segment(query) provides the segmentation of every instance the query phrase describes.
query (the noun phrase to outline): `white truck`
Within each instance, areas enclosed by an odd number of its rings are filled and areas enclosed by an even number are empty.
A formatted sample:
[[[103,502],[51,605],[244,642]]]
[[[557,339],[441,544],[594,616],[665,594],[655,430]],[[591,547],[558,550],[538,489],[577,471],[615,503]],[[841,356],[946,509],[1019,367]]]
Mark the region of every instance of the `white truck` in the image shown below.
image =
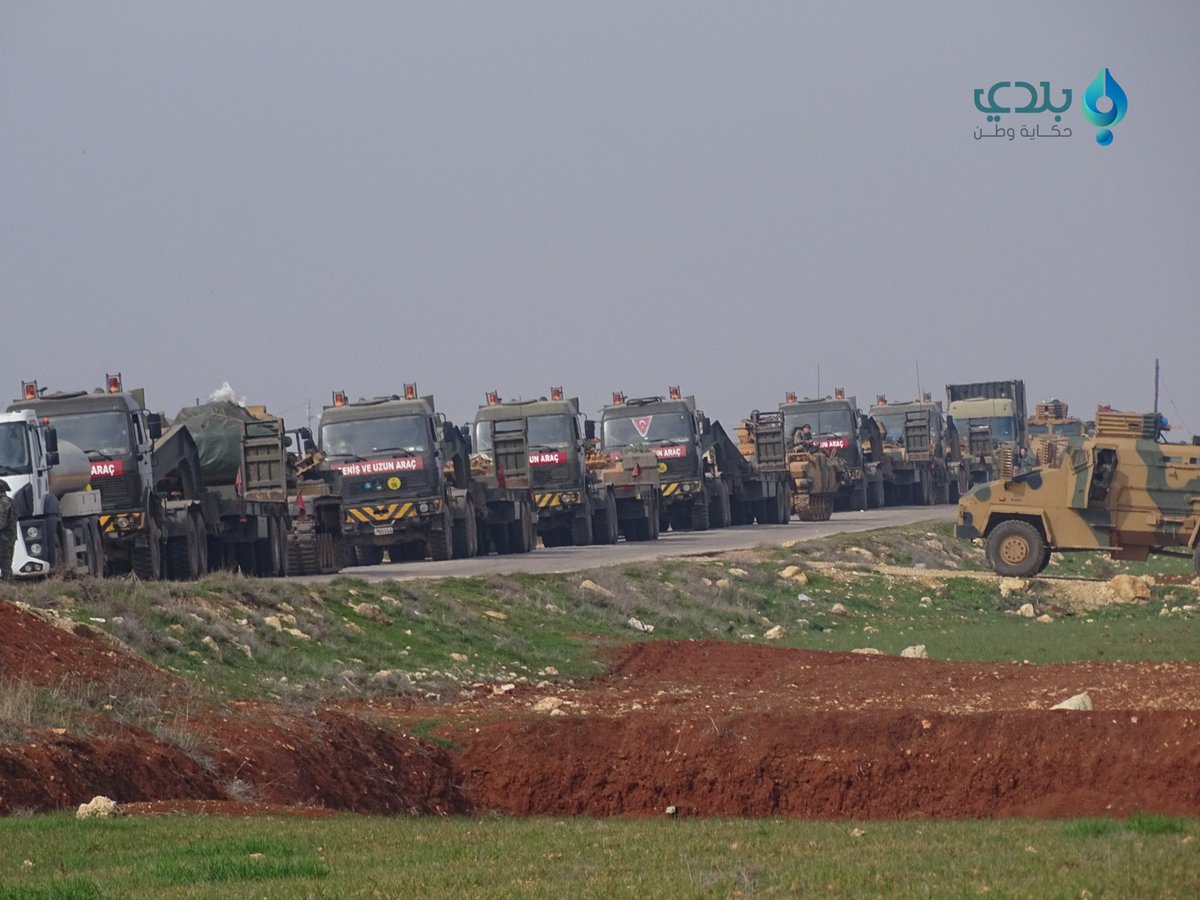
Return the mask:
[[[99,492],[90,488],[91,464],[86,454],[73,444],[58,441],[55,428],[40,423],[33,410],[0,413],[0,477],[6,481],[19,519],[18,534],[14,549],[13,572],[17,578],[26,579],[66,573],[89,574],[98,577],[104,574],[103,538],[100,525],[101,500]]]

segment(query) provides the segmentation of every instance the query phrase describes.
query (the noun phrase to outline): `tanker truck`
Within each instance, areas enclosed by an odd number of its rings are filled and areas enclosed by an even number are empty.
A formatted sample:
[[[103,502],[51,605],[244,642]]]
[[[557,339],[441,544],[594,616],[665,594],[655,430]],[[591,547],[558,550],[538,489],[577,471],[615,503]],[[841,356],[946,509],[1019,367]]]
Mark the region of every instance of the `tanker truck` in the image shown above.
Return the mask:
[[[59,442],[55,429],[40,423],[30,410],[0,414],[0,477],[7,482],[18,517],[18,538],[14,546],[13,573],[20,579],[67,573],[103,576],[104,557],[99,519],[101,508],[100,494],[90,488],[91,464],[81,449],[65,441]],[[29,385],[35,395],[37,386]]]

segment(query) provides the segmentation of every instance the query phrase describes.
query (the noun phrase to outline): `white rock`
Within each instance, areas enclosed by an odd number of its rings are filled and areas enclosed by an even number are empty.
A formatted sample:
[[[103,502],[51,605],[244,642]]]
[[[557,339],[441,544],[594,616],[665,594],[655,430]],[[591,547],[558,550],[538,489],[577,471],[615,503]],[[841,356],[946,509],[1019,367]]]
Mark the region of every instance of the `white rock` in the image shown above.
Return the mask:
[[[501,695],[506,694],[515,690],[516,685],[512,683],[504,683],[506,684],[493,685],[492,690],[493,695]]]
[[[209,650],[213,654],[219,657],[221,653],[220,649],[215,639],[210,635],[205,635],[201,640],[201,644]]]
[[[312,640],[311,636],[294,627],[289,627],[284,630],[285,633],[297,638],[307,641],[311,641]]]
[[[628,625],[638,631],[649,634],[654,631],[655,627],[654,625],[645,623],[635,617],[630,617],[627,622]]]
[[[1024,603],[1018,610],[1018,615],[1027,618],[1035,618],[1037,614],[1034,606],[1030,603]]]
[[[272,628],[277,631],[282,631],[283,627],[282,623],[279,617],[273,615],[264,617],[263,621],[265,625]]]
[[[786,636],[786,631],[782,625],[776,625],[764,633],[763,637],[767,640],[780,640]]]
[[[725,589],[729,587],[731,583],[729,579],[725,578],[721,578],[715,582],[715,586],[720,589]]]
[[[589,579],[586,579],[580,583],[580,588],[609,598],[615,596],[613,592]]]
[[[1002,578],[1000,582],[1000,590],[1002,597],[1007,598],[1011,596],[1015,593],[1022,593],[1028,590],[1030,584],[1027,579],[1015,578]]]
[[[1052,617],[1048,614],[1043,614],[1036,617],[1035,621],[1043,624],[1047,624],[1053,621]]]
[[[864,655],[883,655],[882,651],[876,648],[864,647],[866,648],[856,648],[850,651],[855,654]]]
[[[450,653],[450,657],[454,662],[465,663],[469,661],[469,656],[465,654],[454,652]]]
[[[902,650],[900,656],[906,658],[927,659],[928,655],[925,644],[908,646]]]
[[[879,634],[879,629],[871,625],[867,625],[863,627],[863,632],[869,634]]]
[[[1107,585],[1108,589],[1120,600],[1127,602],[1138,602],[1148,600],[1151,595],[1150,585],[1145,578],[1126,574],[1119,574],[1111,579]]]
[[[736,577],[745,577],[749,575],[748,571],[744,569],[737,567],[733,567],[728,570],[729,574]]]
[[[535,712],[550,712],[563,706],[564,702],[560,697],[548,696],[537,701],[532,707]]]
[[[105,818],[121,814],[118,804],[110,798],[97,795],[89,802],[78,807],[76,814],[76,819],[85,819],[93,817]]]
[[[1058,710],[1058,709],[1067,710],[1089,711],[1093,709],[1092,702],[1088,693],[1084,692],[1068,698],[1052,706],[1051,709]]]
[[[538,674],[544,676],[555,676],[559,675],[559,671],[555,667],[551,666],[547,666],[540,670]]]
[[[849,615],[849,611],[845,605],[839,602],[831,606],[830,612],[832,615],[843,616]]]

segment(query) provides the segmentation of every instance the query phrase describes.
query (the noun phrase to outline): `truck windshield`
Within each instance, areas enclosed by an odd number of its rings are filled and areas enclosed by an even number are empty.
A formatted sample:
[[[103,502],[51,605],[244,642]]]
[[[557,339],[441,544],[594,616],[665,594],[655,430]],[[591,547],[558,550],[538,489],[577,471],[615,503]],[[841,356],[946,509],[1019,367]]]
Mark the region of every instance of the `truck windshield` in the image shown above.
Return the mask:
[[[813,435],[832,434],[850,436],[854,431],[853,419],[848,409],[833,409],[819,410],[807,410],[785,411],[785,434],[789,435],[805,424],[809,425]]]
[[[329,423],[321,427],[321,445],[324,452],[331,457],[350,456],[366,458],[407,453],[421,453],[427,451],[430,441],[429,432],[425,417],[418,415],[406,415],[389,418],[377,418]]]
[[[904,412],[889,412],[873,411],[871,415],[883,431],[885,440],[898,440],[903,438],[906,416]]]
[[[1013,419],[1006,417],[991,417],[989,418],[974,418],[969,420],[969,424],[972,428],[979,427],[989,427],[992,443],[1003,443],[1015,440],[1015,429]]]
[[[548,414],[528,417],[527,422],[527,436],[530,447],[545,447],[556,449],[571,447],[575,442],[575,438],[572,417],[564,414]]]
[[[0,474],[29,474],[30,468],[26,428],[23,423],[6,423],[0,426]]]
[[[76,445],[91,457],[111,457],[130,454],[131,448],[128,416],[118,411],[99,412],[51,416],[50,423],[55,428],[60,439]]]
[[[602,443],[605,448],[616,449],[632,445],[677,442],[687,442],[692,438],[690,419],[688,415],[682,412],[675,412],[646,415],[640,415],[635,412],[627,417],[604,419],[602,430]]]

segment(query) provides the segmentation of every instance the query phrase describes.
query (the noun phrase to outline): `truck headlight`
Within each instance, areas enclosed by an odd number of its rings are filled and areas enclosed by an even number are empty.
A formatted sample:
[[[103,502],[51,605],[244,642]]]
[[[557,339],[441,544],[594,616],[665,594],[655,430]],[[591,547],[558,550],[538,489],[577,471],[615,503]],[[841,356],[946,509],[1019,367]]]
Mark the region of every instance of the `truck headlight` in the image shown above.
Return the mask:
[[[41,537],[41,529],[36,525],[28,525],[25,530],[25,536],[27,540],[35,540]]]
[[[116,523],[118,528],[123,530],[129,527],[130,521],[127,516],[119,516]]]
[[[423,514],[430,512],[429,504],[426,502],[422,502],[418,504],[418,512]]]
[[[39,543],[36,542],[28,545],[28,550],[31,555],[35,556],[39,556],[42,554],[43,546]]]

